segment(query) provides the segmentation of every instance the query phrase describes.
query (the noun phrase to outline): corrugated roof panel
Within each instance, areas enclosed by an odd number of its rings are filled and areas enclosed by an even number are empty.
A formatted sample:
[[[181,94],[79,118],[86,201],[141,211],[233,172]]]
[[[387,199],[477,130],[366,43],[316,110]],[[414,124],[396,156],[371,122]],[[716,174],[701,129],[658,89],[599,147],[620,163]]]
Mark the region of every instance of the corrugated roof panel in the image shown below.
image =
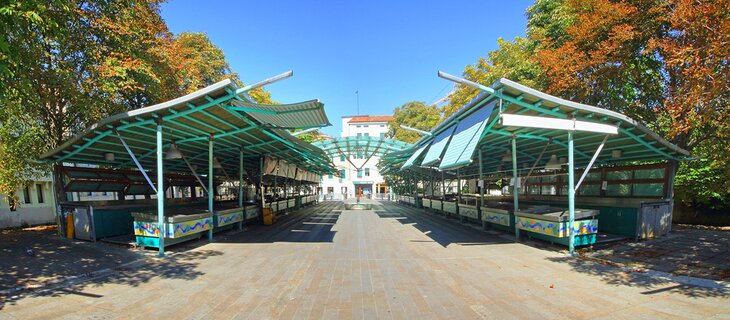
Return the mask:
[[[441,162],[439,166],[440,169],[450,169],[469,164],[474,153],[476,147],[496,104],[495,100],[464,118],[459,122]]]
[[[451,126],[451,127],[441,132],[432,142],[430,147],[421,164],[424,165],[430,165],[439,162],[441,159],[442,154],[449,142],[450,138],[456,127],[457,126]]]
[[[427,144],[422,146],[413,153],[403,165],[400,169],[405,169],[411,167],[414,163],[417,158],[424,152],[429,145]]]
[[[302,129],[327,126],[331,125],[324,111],[324,105],[318,100],[314,100],[293,104],[270,105],[264,104],[259,104],[237,100],[232,100],[230,104],[241,109],[235,109],[235,110],[244,112],[262,124],[288,129]]]

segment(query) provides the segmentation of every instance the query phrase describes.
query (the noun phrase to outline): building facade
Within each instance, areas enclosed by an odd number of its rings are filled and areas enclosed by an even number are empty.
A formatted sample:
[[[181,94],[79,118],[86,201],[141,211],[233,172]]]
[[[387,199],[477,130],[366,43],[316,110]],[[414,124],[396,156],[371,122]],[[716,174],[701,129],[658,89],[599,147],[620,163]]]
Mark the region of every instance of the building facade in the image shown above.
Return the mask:
[[[44,177],[15,190],[15,197],[11,197],[0,193],[0,229],[20,227],[52,223],[55,222],[55,198],[53,195],[52,179],[49,177]]]
[[[322,186],[325,197],[329,199],[339,199],[356,197],[375,198],[387,197],[388,188],[376,166],[380,159],[377,155],[363,154],[356,154],[344,155],[340,154],[332,159],[337,169],[338,174],[326,175],[322,177]],[[388,123],[393,117],[389,116],[343,116],[341,137],[358,137],[385,138],[389,130]]]

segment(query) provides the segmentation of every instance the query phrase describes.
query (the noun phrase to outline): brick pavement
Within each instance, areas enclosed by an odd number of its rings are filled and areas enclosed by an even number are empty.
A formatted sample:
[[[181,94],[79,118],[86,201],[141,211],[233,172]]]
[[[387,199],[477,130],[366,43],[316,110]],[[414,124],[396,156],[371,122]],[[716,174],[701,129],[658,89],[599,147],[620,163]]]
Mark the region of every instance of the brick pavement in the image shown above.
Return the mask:
[[[162,260],[120,271],[116,275],[42,294],[8,300],[0,311],[0,319],[148,318],[152,317],[238,319],[390,319],[567,318],[662,318],[693,319],[730,317],[730,298],[727,291],[679,285],[568,257],[558,252],[511,242],[508,237],[487,233],[415,209],[392,204],[378,205],[373,211],[343,211],[340,202],[327,202],[283,217],[275,226],[253,226],[239,234],[218,237],[216,242],[183,251]]]

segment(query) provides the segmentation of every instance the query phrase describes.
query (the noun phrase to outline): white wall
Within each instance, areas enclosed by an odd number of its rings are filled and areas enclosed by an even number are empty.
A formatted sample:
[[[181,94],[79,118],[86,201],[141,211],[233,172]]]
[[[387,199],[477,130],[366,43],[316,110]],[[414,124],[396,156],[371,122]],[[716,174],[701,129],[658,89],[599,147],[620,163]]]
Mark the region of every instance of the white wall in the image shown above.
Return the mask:
[[[16,211],[11,211],[8,202],[7,195],[0,194],[0,229],[18,227],[26,225],[37,225],[42,224],[55,223],[55,200],[53,196],[53,192],[52,183],[48,180],[44,181],[38,181],[29,185],[27,189],[23,188],[16,189],[15,193],[19,200],[18,206]],[[41,185],[42,202],[39,202],[37,185]],[[26,203],[26,192],[27,190],[30,201]]]

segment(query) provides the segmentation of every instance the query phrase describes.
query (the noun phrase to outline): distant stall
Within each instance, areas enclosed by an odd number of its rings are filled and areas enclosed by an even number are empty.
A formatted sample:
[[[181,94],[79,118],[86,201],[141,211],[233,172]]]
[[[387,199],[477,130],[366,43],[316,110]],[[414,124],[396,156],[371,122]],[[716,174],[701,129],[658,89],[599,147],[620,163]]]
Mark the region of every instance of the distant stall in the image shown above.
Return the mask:
[[[602,233],[637,239],[656,237],[667,233],[671,227],[674,175],[677,162],[688,158],[689,153],[665,140],[638,122],[619,113],[558,98],[503,78],[489,87],[440,72],[438,76],[482,91],[479,95],[424,136],[408,151],[385,155],[379,166],[396,181],[408,180],[413,186],[398,191],[421,189],[430,191],[424,206],[436,212],[457,216],[463,221],[478,221],[484,225],[515,232],[518,239],[521,233],[536,238],[567,245],[572,253],[575,246],[594,244],[599,237],[599,227]]]
[[[267,159],[281,159],[284,173],[287,196],[298,199],[305,195],[310,196],[316,176],[333,171],[331,161],[320,149],[295,137],[289,130],[317,128],[329,125],[322,103],[316,100],[293,104],[267,105],[255,103],[245,92],[290,76],[290,72],[239,89],[231,80],[225,80],[171,101],[115,115],[102,120],[43,156],[41,160],[57,164],[54,176],[60,206],[58,223],[63,227],[66,213],[76,212],[75,219],[86,219],[79,227],[91,233],[86,238],[93,240],[126,232],[135,234],[138,245],[158,247],[161,256],[166,246],[205,235],[212,241],[214,231],[241,225],[244,221],[256,219],[271,200],[265,198],[266,188],[270,188]],[[113,192],[117,200],[91,203],[72,202],[69,194],[80,190]],[[87,169],[68,168],[69,164],[83,164],[94,168]],[[298,206],[295,200],[286,204],[286,209]],[[135,199],[138,194],[144,199]],[[312,202],[307,198],[304,204]]]

